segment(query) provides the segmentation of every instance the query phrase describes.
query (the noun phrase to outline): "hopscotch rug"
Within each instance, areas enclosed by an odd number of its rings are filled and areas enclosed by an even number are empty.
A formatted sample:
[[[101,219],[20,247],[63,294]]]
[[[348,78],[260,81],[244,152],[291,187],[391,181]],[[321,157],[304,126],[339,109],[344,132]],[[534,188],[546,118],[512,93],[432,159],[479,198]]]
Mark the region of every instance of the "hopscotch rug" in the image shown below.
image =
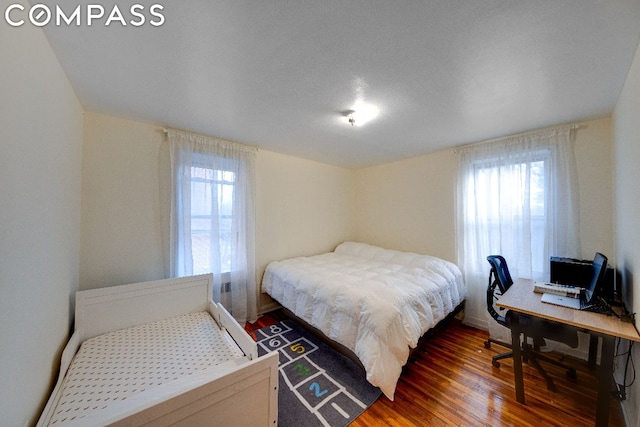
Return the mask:
[[[282,427],[319,426],[344,427],[354,420],[381,395],[381,390],[367,382],[363,369],[350,359],[333,349],[311,333],[291,320],[285,320],[250,333],[258,344],[259,356],[276,349],[279,353],[279,366],[278,425]]]

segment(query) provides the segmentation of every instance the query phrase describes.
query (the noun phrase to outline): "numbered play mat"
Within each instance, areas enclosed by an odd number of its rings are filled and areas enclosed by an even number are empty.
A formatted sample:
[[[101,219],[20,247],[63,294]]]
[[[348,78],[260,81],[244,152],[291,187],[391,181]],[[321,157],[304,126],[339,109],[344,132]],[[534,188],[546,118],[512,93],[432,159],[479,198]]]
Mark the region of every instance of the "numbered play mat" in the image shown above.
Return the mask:
[[[280,379],[279,402],[279,426],[330,426],[335,427],[346,426],[358,416],[380,396],[380,390],[366,381],[364,370],[352,361],[334,350],[316,337],[289,319],[251,333],[258,344],[259,355],[275,350],[279,352],[279,369]]]

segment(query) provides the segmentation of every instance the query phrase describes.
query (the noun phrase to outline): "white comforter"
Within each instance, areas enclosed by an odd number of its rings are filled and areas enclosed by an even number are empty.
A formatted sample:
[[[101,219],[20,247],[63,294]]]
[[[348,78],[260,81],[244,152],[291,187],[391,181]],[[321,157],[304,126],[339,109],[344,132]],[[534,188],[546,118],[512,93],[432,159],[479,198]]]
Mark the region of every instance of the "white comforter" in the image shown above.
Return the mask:
[[[461,272],[455,264],[435,257],[385,249],[360,243],[346,242],[337,247],[334,252],[315,256],[295,258],[268,264],[264,275],[262,289],[300,318],[324,332],[327,336],[351,349],[363,363],[370,383],[380,388],[387,397],[392,400],[402,367],[407,362],[410,347],[415,347],[421,335],[442,319],[464,300],[466,292]]]

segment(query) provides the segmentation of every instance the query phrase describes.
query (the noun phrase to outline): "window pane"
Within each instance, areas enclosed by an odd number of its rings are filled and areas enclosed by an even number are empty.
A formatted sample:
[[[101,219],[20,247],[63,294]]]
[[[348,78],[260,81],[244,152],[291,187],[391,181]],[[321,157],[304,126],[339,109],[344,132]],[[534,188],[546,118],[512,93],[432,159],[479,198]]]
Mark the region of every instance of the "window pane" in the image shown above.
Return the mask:
[[[194,274],[201,274],[211,272],[210,257],[210,249],[211,235],[208,233],[196,233],[192,232],[192,252],[194,268]]]
[[[212,204],[211,201],[211,185],[205,182],[192,181],[191,188],[191,205],[192,215],[211,215]]]
[[[213,271],[217,272],[220,267],[222,274],[231,270],[231,236],[235,174],[229,171],[198,167],[192,167],[191,188],[191,207],[192,211],[191,224],[192,247],[194,267],[194,275]],[[220,266],[211,265],[212,261],[219,259]],[[220,254],[212,254],[211,250],[219,250]]]
[[[545,165],[544,161],[531,163],[531,201],[532,215],[541,216],[545,216],[545,199],[544,195],[545,183]]]
[[[233,206],[233,185],[219,185],[218,201],[219,205],[219,215],[231,215]]]

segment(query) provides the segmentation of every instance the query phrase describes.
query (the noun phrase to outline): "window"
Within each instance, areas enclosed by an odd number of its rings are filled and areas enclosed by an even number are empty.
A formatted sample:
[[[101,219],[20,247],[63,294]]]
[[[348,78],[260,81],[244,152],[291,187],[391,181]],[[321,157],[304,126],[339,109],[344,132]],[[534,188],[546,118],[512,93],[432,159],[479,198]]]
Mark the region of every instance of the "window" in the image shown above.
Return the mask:
[[[213,273],[213,300],[222,303],[241,324],[248,320],[253,321],[257,316],[257,293],[255,273],[254,234],[254,201],[255,149],[230,142],[174,130],[168,130],[172,172],[170,251],[170,275],[174,277]]]
[[[504,253],[502,247],[518,246],[526,240],[530,240],[529,249],[514,251],[518,255],[529,258],[533,276],[544,276],[548,262],[544,255],[550,252],[546,248],[547,241],[546,237],[547,189],[548,150],[538,152],[525,161],[518,161],[509,164],[495,159],[474,162],[474,173],[468,177],[466,184],[469,188],[462,190],[466,199],[464,203],[471,211],[465,217],[468,229],[482,227],[492,253]],[[473,261],[481,266],[487,255],[475,253],[483,258]],[[527,263],[524,259],[517,263]],[[508,242],[511,238],[516,241]]]
[[[568,126],[467,146],[455,151],[458,163],[457,218],[458,263],[462,269],[467,287],[466,321],[479,327],[487,328],[486,316],[485,291],[490,267],[485,257],[494,254],[504,255],[512,276],[541,280],[549,280],[549,256],[578,257],[580,252],[577,198],[574,183],[574,164],[572,146],[572,127]]]

